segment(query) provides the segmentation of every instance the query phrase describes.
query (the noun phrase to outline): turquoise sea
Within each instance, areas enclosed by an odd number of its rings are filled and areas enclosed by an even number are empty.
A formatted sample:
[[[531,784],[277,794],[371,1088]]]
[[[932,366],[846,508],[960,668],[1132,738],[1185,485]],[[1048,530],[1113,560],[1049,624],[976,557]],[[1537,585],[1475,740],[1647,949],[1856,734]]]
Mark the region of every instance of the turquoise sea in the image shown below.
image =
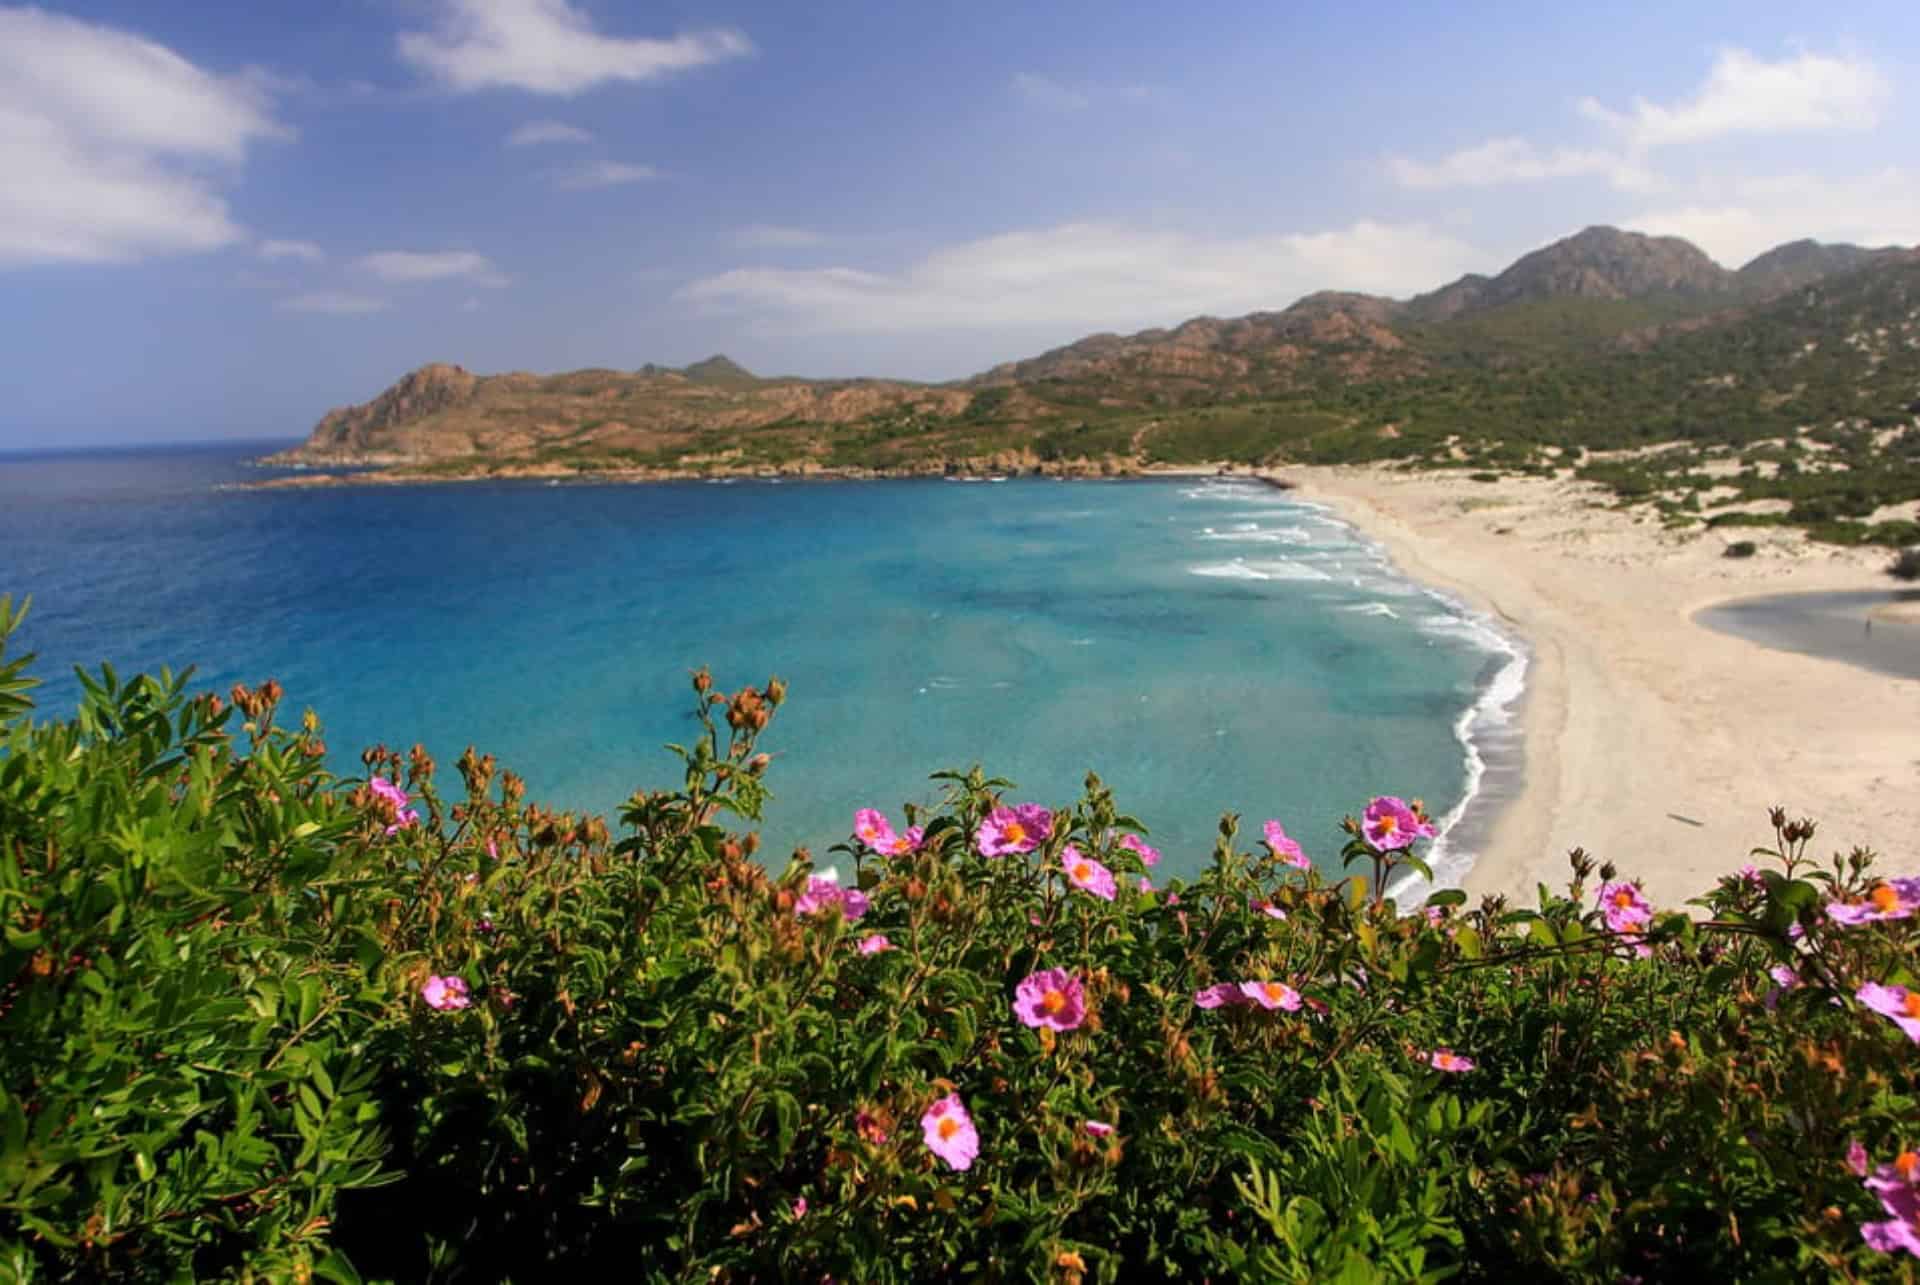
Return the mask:
[[[1450,814],[1516,760],[1506,705],[1517,697],[1525,661],[1481,620],[1395,573],[1382,553],[1328,511],[1253,482],[900,481],[856,483],[497,484],[250,491],[260,445],[0,457],[0,591],[35,598],[21,644],[40,653],[42,712],[69,713],[78,693],[71,666],[199,666],[196,687],[279,678],[293,703],[321,713],[337,773],[357,774],[362,746],[422,742],[447,765],[470,742],[499,756],[547,804],[611,812],[636,787],[672,784],[674,762],[659,747],[690,735],[688,671],[704,662],[726,688],[780,674],[791,693],[763,744],[777,754],[765,834],[773,852],[845,839],[855,807],[935,799],[928,772],[977,762],[1018,782],[1017,799],[1070,803],[1091,767],[1150,828],[1175,874],[1205,862],[1220,811],[1240,812],[1248,841],[1275,815],[1326,865],[1338,859],[1340,817],[1377,792],[1424,796],[1435,815]],[[1467,858],[1476,809],[1449,836],[1451,866]]]

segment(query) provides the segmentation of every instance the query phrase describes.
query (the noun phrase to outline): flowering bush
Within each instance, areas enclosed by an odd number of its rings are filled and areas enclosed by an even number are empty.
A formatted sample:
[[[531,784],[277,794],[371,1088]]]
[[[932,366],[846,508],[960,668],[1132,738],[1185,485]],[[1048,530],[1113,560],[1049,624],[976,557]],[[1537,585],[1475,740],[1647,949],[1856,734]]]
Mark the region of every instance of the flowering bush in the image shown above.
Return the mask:
[[[786,694],[778,680],[726,694],[695,674],[698,723],[681,788],[628,799],[618,826],[527,804],[520,780],[469,750],[449,799],[427,754],[369,750],[364,782],[330,779],[313,719],[283,730],[274,686],[189,699],[183,678],[94,681],[74,722],[30,725],[20,664],[0,657],[0,1071],[0,1253],[15,1275],[75,1278],[860,1280],[1246,1278],[1899,1279],[1919,1243],[1914,974],[1920,888],[1878,875],[1871,854],[1811,858],[1812,825],[1777,814],[1765,858],[1685,907],[1656,907],[1620,873],[1575,851],[1568,886],[1521,906],[1442,891],[1404,908],[1392,896],[1432,833],[1418,801],[1373,799],[1349,822],[1344,857],[1370,874],[1329,880],[1275,821],[1251,851],[1229,815],[1202,875],[1151,884],[1157,854],[1095,776],[1080,799],[1032,803],[980,771],[941,774],[942,804],[893,819],[863,806],[833,853],[762,864],[757,830],[769,761],[755,743]]]

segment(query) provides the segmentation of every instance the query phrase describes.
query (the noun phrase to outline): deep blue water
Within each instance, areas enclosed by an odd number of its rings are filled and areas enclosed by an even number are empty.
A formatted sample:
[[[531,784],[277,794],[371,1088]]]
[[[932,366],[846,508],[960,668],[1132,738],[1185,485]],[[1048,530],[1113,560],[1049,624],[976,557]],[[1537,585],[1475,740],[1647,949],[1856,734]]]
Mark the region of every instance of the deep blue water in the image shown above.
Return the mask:
[[[1184,874],[1203,863],[1221,810],[1242,812],[1250,839],[1274,815],[1324,860],[1338,851],[1337,821],[1374,791],[1424,796],[1437,815],[1455,807],[1474,780],[1456,724],[1508,659],[1480,624],[1392,572],[1379,552],[1326,512],[1250,482],[1083,482],[579,485],[516,483],[273,491],[219,489],[263,475],[244,464],[259,448],[223,447],[0,458],[0,591],[35,599],[20,645],[39,652],[41,713],[65,716],[78,698],[70,666],[109,660],[120,670],[198,664],[196,688],[279,678],[292,705],[319,711],[338,773],[357,774],[362,746],[422,742],[446,764],[469,742],[497,754],[547,804],[611,812],[634,788],[672,785],[674,762],[659,747],[690,735],[688,671],[704,662],[725,688],[781,674],[791,695],[763,743],[777,755],[766,835],[774,852],[844,839],[854,807],[935,799],[928,772],[977,762],[1020,783],[1018,797],[1065,804],[1097,769]]]

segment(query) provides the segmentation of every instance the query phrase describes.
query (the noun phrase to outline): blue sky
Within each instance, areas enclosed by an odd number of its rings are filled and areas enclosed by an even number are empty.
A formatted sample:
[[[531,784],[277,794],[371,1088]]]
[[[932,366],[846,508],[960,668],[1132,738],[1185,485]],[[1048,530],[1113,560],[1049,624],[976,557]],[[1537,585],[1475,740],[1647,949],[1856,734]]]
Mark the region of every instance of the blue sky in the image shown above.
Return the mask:
[[[300,435],[330,406],[368,399],[413,366],[444,359],[481,371],[684,363],[721,350],[760,372],[953,378],[1084,335],[1276,307],[1319,287],[1411,295],[1599,221],[1689,237],[1730,267],[1785,239],[1920,242],[1919,16],[1910,3],[1366,6],[1196,3],[621,3],[614,0],[77,0],[0,11],[0,448]]]

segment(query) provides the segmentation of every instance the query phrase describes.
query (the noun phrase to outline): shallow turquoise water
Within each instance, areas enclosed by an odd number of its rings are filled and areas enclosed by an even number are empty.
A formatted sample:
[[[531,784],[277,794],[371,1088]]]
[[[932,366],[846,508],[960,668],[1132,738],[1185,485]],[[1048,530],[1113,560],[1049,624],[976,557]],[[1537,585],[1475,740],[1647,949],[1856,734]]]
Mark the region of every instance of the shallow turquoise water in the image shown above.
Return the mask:
[[[198,662],[205,687],[278,677],[294,702],[320,711],[338,772],[355,773],[364,744],[423,742],[446,763],[473,742],[527,777],[535,799],[609,812],[635,787],[672,784],[674,763],[658,747],[690,734],[688,670],[705,662],[727,688],[781,674],[791,695],[763,744],[777,754],[766,834],[774,850],[844,839],[854,807],[936,798],[928,772],[977,762],[1019,782],[1018,798],[1070,802],[1089,767],[1101,773],[1184,874],[1204,862],[1220,811],[1281,818],[1324,861],[1338,851],[1337,821],[1374,791],[1424,796],[1443,815],[1469,791],[1470,769],[1456,724],[1510,658],[1477,622],[1390,571],[1379,552],[1326,512],[1249,482],[1080,482],[584,485],[507,484],[247,493],[215,487],[251,475],[232,449],[0,459],[0,591],[36,597],[24,644],[41,652],[42,707],[64,714],[78,693],[66,667],[109,658],[121,669]]]

